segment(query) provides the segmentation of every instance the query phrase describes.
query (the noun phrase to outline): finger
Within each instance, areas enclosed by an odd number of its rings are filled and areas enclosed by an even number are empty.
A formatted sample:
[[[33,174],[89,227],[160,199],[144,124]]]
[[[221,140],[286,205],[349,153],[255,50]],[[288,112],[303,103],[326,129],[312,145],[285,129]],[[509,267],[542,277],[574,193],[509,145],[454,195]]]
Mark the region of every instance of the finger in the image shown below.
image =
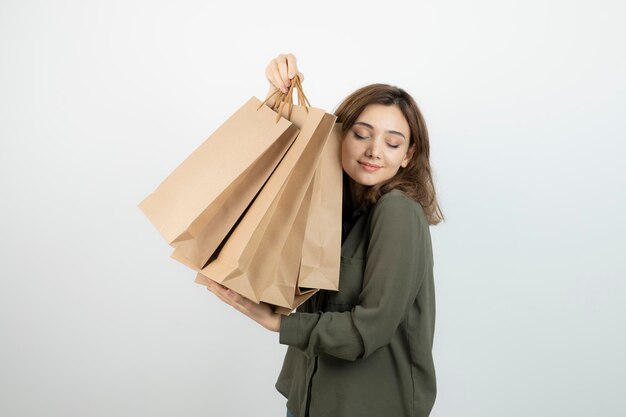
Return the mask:
[[[209,290],[219,297],[224,300],[228,299],[226,296],[226,287],[225,287],[220,284],[216,282],[209,282],[207,285],[207,289]]]
[[[214,283],[207,285],[207,289],[214,293],[217,296],[224,299],[225,295],[223,290],[219,288],[219,286]]]
[[[277,65],[279,70],[283,85],[287,87],[287,89],[290,85],[290,80],[288,74],[287,61],[287,57],[284,55],[279,55],[279,57],[277,60]]]
[[[275,87],[281,90],[283,93],[287,93],[288,89],[285,86],[280,74],[280,72],[277,64],[272,67],[271,71],[272,77],[272,81]]]
[[[292,54],[287,54],[287,62],[288,78],[291,80],[298,72],[297,64],[296,61],[296,57]]]
[[[228,288],[218,282],[212,280],[208,280],[207,286],[217,290],[225,290]]]
[[[238,311],[247,316],[251,318],[253,318],[248,310],[245,308],[240,304],[235,303],[231,305],[234,308]]]
[[[225,296],[230,298],[233,302],[248,310],[248,308],[252,302],[252,301],[230,289],[226,289],[225,292]]]
[[[225,302],[236,308],[239,306],[245,310],[244,312],[248,310],[248,304],[249,300],[224,286],[218,283],[213,282],[212,285],[214,293],[221,299]],[[239,307],[238,310],[243,311]]]
[[[232,300],[243,308],[247,311],[249,311],[257,304],[242,295],[232,291],[231,289],[232,294],[227,292],[227,295],[231,297]]]
[[[231,298],[228,293],[228,288],[225,287],[219,284],[217,286],[216,292],[222,297],[230,300]]]
[[[280,75],[278,72],[278,67],[276,67],[276,64],[273,59],[272,59],[265,70],[265,77],[270,85],[274,91],[280,89],[282,86],[280,82]]]
[[[240,312],[250,317],[250,313],[247,307],[241,303],[244,298],[239,295],[231,290],[225,290],[224,295],[220,295],[221,299]]]
[[[216,291],[212,291],[215,296],[216,296],[224,302],[230,305],[232,305],[231,302],[231,300],[223,296],[223,295]]]
[[[298,71],[298,75],[300,79],[301,84],[303,81],[304,83],[304,77],[303,73],[299,72]]]

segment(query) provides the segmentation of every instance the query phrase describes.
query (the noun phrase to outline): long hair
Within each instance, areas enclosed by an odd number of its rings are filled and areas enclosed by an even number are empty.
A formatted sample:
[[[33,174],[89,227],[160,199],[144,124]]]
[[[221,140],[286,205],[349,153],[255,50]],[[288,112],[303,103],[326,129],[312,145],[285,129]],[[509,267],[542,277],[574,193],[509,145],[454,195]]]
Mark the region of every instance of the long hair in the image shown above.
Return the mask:
[[[376,83],[359,88],[343,100],[334,113],[337,117],[337,122],[342,124],[343,136],[350,129],[363,110],[370,104],[397,105],[407,121],[410,128],[410,138],[409,147],[414,144],[416,146],[411,159],[406,167],[400,167],[397,173],[392,178],[372,186],[366,186],[359,202],[366,209],[374,205],[382,195],[394,189],[399,189],[422,206],[429,224],[435,225],[444,219],[436,197],[429,158],[430,154],[429,136],[423,116],[414,99],[403,89],[386,84]],[[351,211],[349,194],[347,176],[344,170],[344,214]]]

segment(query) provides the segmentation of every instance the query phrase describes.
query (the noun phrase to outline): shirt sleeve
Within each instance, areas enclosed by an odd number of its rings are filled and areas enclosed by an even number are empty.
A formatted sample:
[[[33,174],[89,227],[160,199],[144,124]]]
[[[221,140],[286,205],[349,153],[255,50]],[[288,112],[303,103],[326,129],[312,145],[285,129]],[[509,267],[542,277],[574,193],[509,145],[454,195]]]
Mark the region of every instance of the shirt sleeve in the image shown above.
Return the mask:
[[[389,342],[405,316],[416,297],[427,270],[425,241],[423,220],[419,216],[414,202],[406,197],[398,195],[384,195],[374,207],[370,224],[370,240],[368,246],[363,285],[357,304],[352,310],[344,312],[317,312],[313,313],[295,312],[287,316],[282,316],[279,334],[279,342],[300,349],[309,357],[325,354],[348,360],[364,359]]]

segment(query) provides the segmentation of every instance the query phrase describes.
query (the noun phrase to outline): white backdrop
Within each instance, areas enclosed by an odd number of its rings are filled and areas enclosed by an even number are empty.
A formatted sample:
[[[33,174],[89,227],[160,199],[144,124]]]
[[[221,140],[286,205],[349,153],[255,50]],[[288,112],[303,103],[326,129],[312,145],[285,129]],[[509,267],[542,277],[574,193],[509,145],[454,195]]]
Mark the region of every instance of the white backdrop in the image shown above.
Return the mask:
[[[424,112],[431,135],[432,161],[438,194],[447,221],[431,229],[435,255],[437,314],[434,354],[439,388],[433,417],[623,416],[626,337],[624,242],[626,106],[625,6],[619,1],[484,1],[285,2],[281,3],[135,0],[81,1],[3,0],[0,4],[0,254],[0,416],[285,416],[285,399],[273,388],[286,349],[277,336],[235,311],[193,281],[195,274],[168,257],[171,250],[136,206],[175,167],[250,96],[266,97],[265,65],[279,53],[294,52],[305,75],[304,87],[312,104],[333,111],[346,95],[364,84],[382,82],[398,85],[413,94]]]

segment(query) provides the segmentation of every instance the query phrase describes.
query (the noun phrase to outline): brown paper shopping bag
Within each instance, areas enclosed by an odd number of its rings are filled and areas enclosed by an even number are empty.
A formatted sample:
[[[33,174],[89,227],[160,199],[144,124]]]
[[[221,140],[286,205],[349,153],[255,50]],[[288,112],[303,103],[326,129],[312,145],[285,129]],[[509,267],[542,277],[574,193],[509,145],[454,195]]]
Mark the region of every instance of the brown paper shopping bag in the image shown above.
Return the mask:
[[[306,207],[310,206],[305,199],[323,149],[330,135],[337,117],[318,108],[299,106],[290,106],[290,121],[301,130],[296,139],[224,244],[216,258],[200,270],[200,274],[219,283],[256,302],[262,301],[289,309],[293,306],[305,227],[301,226],[297,237],[290,236],[304,202]],[[299,249],[293,250],[294,242],[299,242]],[[196,282],[203,283],[199,277]]]
[[[293,304],[289,307],[278,306],[273,310],[282,314],[288,314],[307,300],[321,289],[338,290],[339,286],[340,261],[341,255],[341,223],[343,182],[342,178],[341,151],[342,129],[340,123],[336,123],[326,143],[316,169],[312,185],[311,200],[306,222],[306,227],[302,244],[301,259]]]
[[[211,257],[258,192],[293,142],[299,130],[285,118],[276,121],[276,112],[264,105],[256,97],[252,97],[227,120],[187,158],[147,197],[139,204],[140,208],[169,244],[177,248],[187,261],[197,267],[203,267]]]
[[[343,179],[341,160],[342,124],[336,123],[328,139],[314,176],[311,204],[307,219],[306,230],[302,247],[302,257],[298,277],[298,286],[302,292],[306,288],[314,288],[338,291],[341,250],[341,234]]]
[[[293,294],[290,307],[282,307],[273,305],[275,311],[283,314],[287,314],[305,301],[318,291],[317,289],[308,289],[302,292],[297,286],[297,277],[299,264],[292,261],[300,259],[302,249],[303,241],[302,237],[305,232],[308,214],[311,208],[312,195],[313,189],[313,180],[309,185],[292,227],[289,231],[285,244],[279,258],[278,265],[291,270],[284,270],[283,273],[287,273],[291,279],[285,284],[286,290]],[[197,272],[195,283],[207,285],[210,279],[204,275],[200,270],[192,266],[174,250],[172,257],[189,266]]]
[[[284,314],[288,314],[320,290],[316,287],[318,283],[320,288],[337,289],[339,277],[340,251],[340,241],[336,244],[336,234],[341,231],[341,202],[340,198],[342,190],[339,139],[336,126],[326,142],[310,185],[286,241],[279,265],[290,269],[282,273],[294,279],[289,284],[289,291],[294,293],[293,301],[290,307],[274,306],[274,311]],[[196,282],[204,285],[208,284],[209,278],[201,274],[199,269],[190,264],[178,251],[174,251],[171,257],[197,271]],[[308,276],[303,285],[298,286],[297,282],[306,275]],[[302,263],[295,264],[289,260],[302,258]],[[339,199],[339,205],[332,205]],[[326,180],[327,184],[319,184]],[[301,288],[309,285],[311,288]]]

